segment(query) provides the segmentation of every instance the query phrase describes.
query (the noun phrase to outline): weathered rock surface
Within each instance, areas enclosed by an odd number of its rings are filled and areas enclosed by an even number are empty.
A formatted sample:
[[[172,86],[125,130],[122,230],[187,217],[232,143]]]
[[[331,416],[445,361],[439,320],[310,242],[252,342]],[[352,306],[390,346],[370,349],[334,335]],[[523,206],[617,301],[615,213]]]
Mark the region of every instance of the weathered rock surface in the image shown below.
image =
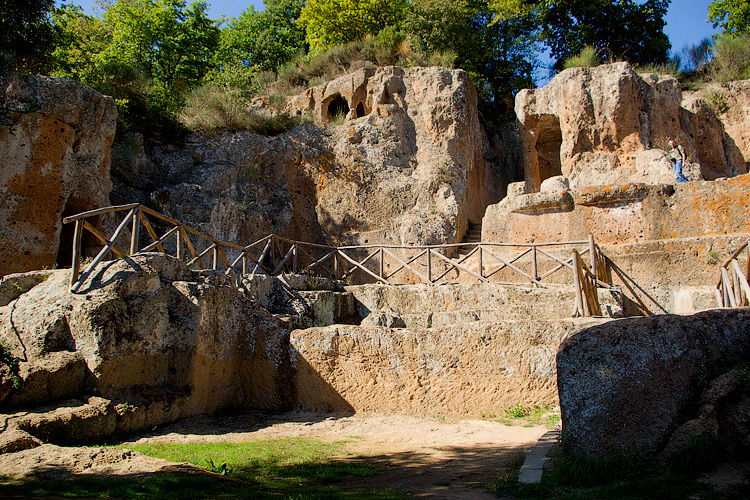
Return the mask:
[[[518,194],[518,189],[510,189],[508,197],[498,204],[488,207],[482,226],[482,241],[544,242],[586,240],[591,233],[609,260],[612,277],[633,304],[635,308],[626,308],[625,315],[670,312],[689,312],[676,302],[679,288],[707,285],[718,280],[718,264],[748,238],[746,222],[750,216],[750,174],[728,179],[686,183],[675,185],[653,185],[639,184],[591,187],[573,191],[542,192],[533,194]],[[503,275],[503,280],[512,281],[518,277]],[[550,202],[554,198],[558,200],[557,207]],[[548,197],[541,203],[538,197]]]
[[[599,323],[604,320],[530,320],[483,322],[434,328],[395,328],[335,325],[328,327],[292,331],[291,341],[298,353],[297,389],[298,405],[307,409],[333,409],[421,415],[477,415],[481,413],[501,414],[504,409],[517,404],[555,404],[557,398],[555,354],[561,341],[582,326]]]
[[[262,307],[288,321],[290,327],[305,328],[335,324],[355,324],[359,322],[354,296],[348,292],[335,280],[313,276],[288,274],[277,276],[257,275],[253,276],[245,275],[241,277],[242,285],[249,295]]]
[[[591,458],[605,458],[631,453],[653,455],[662,451],[673,434],[699,403],[695,389],[699,384],[702,371],[712,366],[721,366],[747,358],[750,353],[750,331],[747,327],[750,316],[749,309],[709,311],[690,316],[676,316],[668,315],[620,320],[579,330],[562,343],[557,358],[557,375],[565,446],[569,452]]]
[[[686,95],[686,100],[700,99],[708,103],[718,114],[718,118],[722,123],[728,137],[732,142],[726,141],[727,149],[740,153],[742,158],[735,160],[740,162],[743,157],[746,164],[750,163],[750,80],[743,80],[711,85],[691,95]]]
[[[573,191],[562,190],[529,194],[510,195],[501,202],[488,208],[482,222],[482,241],[511,241],[519,243],[584,240],[592,233],[599,244],[629,244],[647,241],[744,232],[747,228],[745,222],[750,216],[750,174],[711,182],[695,182],[676,185],[657,185],[635,184],[591,187]],[[536,199],[546,195],[556,198],[557,202]]]
[[[216,238],[246,245],[272,232],[303,241],[338,243],[352,242],[435,243],[460,241],[470,220],[480,220],[488,203],[500,200],[505,174],[483,158],[484,135],[478,120],[476,91],[466,72],[434,68],[398,68],[363,69],[312,89],[290,100],[290,109],[301,114],[314,113],[319,126],[303,125],[270,139],[246,132],[210,136],[192,135],[184,145],[155,145],[147,156],[137,137],[131,136],[115,149],[115,203],[146,200],[156,208]],[[348,106],[348,114],[341,125],[330,124],[330,112]]]
[[[700,407],[695,417],[684,423],[674,432],[662,453],[668,457],[685,450],[697,439],[703,439],[710,443],[718,442],[737,453],[750,449],[750,390],[745,386],[750,374],[747,370],[733,369],[712,381],[700,396]]]
[[[673,77],[648,74],[639,75],[628,63],[616,63],[590,68],[573,68],[562,72],[541,89],[520,91],[516,98],[516,113],[521,126],[521,145],[524,156],[526,189],[529,193],[539,191],[541,182],[550,177],[561,175],[569,178],[574,189],[590,186],[660,181],[668,179],[669,174],[659,153],[650,153],[654,158],[647,164],[642,154],[655,147],[666,147],[667,138],[673,137],[685,147],[686,154],[700,165],[699,172],[692,173],[689,167],[685,169],[691,179],[712,179],[746,173],[747,168],[732,138],[724,133],[721,123],[704,100],[693,100],[683,108],[679,83]]]
[[[537,288],[489,283],[461,283],[436,286],[420,285],[387,286],[376,284],[345,287],[356,299],[359,317],[366,319],[376,312],[373,322],[381,316],[377,312],[392,310],[404,321],[406,327],[412,328],[447,327],[480,321],[485,322],[519,320],[542,320],[563,319],[571,316],[575,299],[573,287],[551,285],[547,288]],[[599,295],[605,317],[617,317],[623,312],[618,290],[608,291],[601,289]],[[363,320],[362,325],[397,327],[394,325],[377,323],[373,324]]]
[[[8,75],[0,78],[0,154],[4,162],[0,177],[0,275],[55,266],[58,261],[58,250],[69,236],[63,232],[62,217],[109,204],[109,194],[112,187],[110,176],[110,147],[114,138],[116,115],[114,100],[67,79],[28,75]],[[69,242],[63,255],[70,261],[69,253],[72,246]]]
[[[17,454],[0,455],[0,470],[13,479],[62,480],[81,474],[102,480],[118,476],[128,476],[158,473],[194,475],[210,475],[206,470],[186,463],[176,463],[147,456],[137,452],[111,447],[78,448],[62,447],[51,444],[45,444],[33,449],[28,449]],[[213,480],[217,480],[216,475],[212,475]]]
[[[68,292],[69,271],[57,271],[0,310],[0,338],[14,356],[20,358],[21,390],[3,394],[2,409],[51,403],[62,398],[98,394],[99,400],[54,407],[54,411],[41,411],[37,420],[14,419],[16,427],[44,440],[53,439],[61,443],[89,440],[116,432],[140,429],[191,415],[242,406],[276,410],[290,405],[293,399],[288,334],[271,315],[238,290],[227,285],[225,277],[206,272],[193,272],[175,258],[154,254],[147,254],[104,264],[78,294]],[[102,432],[85,435],[86,425],[81,424],[78,432],[73,424],[85,421],[95,422]]]

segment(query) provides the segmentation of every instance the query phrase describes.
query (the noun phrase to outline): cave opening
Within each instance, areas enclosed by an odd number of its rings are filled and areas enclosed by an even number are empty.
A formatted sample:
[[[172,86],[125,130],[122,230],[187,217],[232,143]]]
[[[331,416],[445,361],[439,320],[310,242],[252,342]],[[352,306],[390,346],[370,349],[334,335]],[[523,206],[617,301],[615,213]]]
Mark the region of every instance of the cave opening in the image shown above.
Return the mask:
[[[336,95],[331,101],[328,106],[328,110],[327,114],[329,122],[340,120],[342,121],[346,117],[350,110],[348,103],[340,94],[336,94]]]
[[[364,104],[365,103],[361,102],[357,105],[356,110],[356,118],[360,118],[366,116],[367,114],[365,110]]]
[[[536,143],[536,150],[538,162],[539,184],[545,180],[551,177],[562,175],[561,149],[562,141],[562,136],[561,129],[558,117],[554,115],[544,115],[540,119]]]

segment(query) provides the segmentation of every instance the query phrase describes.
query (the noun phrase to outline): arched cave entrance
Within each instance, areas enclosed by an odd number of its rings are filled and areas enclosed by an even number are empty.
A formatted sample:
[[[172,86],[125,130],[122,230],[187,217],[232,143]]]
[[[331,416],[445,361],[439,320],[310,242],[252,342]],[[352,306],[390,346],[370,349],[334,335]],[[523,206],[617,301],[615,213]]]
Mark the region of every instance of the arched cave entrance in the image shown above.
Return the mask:
[[[361,102],[357,105],[356,110],[356,118],[360,118],[366,116],[367,114],[365,110],[364,104],[365,103]]]
[[[562,166],[560,153],[562,141],[562,135],[558,117],[554,115],[544,115],[540,117],[538,128],[536,144],[536,148],[539,170],[539,184],[550,177],[562,175]]]
[[[59,241],[57,256],[56,260],[57,268],[62,268],[71,267],[72,263],[72,252],[75,229],[75,223],[62,224]],[[71,197],[66,203],[61,216],[61,223],[63,218],[98,208],[86,203]],[[88,256],[96,253],[102,245],[90,232],[84,230],[81,243],[81,255]],[[99,217],[93,217],[86,220],[95,227],[98,227],[99,221]]]
[[[340,94],[336,94],[330,102],[328,106],[327,113],[327,118],[329,122],[331,122],[337,119],[341,116],[346,117],[350,110],[348,103]]]

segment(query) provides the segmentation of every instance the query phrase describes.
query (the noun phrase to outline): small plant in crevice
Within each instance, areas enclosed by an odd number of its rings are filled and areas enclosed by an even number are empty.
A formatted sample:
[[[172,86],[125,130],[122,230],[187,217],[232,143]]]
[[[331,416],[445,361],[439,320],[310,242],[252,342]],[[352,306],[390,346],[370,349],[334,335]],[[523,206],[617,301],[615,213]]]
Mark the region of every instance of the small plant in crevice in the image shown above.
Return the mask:
[[[563,64],[564,69],[579,67],[589,68],[598,66],[602,63],[602,59],[598,54],[596,48],[592,46],[585,46],[578,55],[572,56],[564,61]]]
[[[342,125],[345,122],[346,118],[346,114],[342,111],[338,111],[332,116],[331,120],[328,124],[329,126],[334,127]]]
[[[727,97],[725,93],[719,90],[714,88],[710,88],[705,92],[704,98],[709,105],[716,114],[724,114],[731,108],[727,100]]]
[[[7,366],[10,373],[9,377],[12,382],[14,389],[20,389],[23,383],[23,381],[20,375],[20,363],[22,359],[13,355],[8,347],[4,343],[0,343],[0,365],[4,365]]]

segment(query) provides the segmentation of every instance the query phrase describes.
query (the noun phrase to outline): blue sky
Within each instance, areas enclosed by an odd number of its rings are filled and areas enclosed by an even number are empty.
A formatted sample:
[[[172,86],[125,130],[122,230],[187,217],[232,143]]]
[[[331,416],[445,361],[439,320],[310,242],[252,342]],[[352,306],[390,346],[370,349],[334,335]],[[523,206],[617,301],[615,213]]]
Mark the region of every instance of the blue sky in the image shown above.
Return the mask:
[[[707,20],[708,14],[708,7],[712,0],[672,0],[666,17],[667,25],[665,31],[669,37],[672,44],[672,52],[677,53],[686,45],[695,44],[704,38],[717,32]],[[247,2],[240,2],[228,0],[207,0],[210,6],[210,15],[214,18],[218,18],[223,15],[230,17],[235,17],[252,5],[258,10],[263,10],[263,0],[254,0]],[[95,0],[73,0],[65,2],[81,5],[87,13],[96,14]]]

